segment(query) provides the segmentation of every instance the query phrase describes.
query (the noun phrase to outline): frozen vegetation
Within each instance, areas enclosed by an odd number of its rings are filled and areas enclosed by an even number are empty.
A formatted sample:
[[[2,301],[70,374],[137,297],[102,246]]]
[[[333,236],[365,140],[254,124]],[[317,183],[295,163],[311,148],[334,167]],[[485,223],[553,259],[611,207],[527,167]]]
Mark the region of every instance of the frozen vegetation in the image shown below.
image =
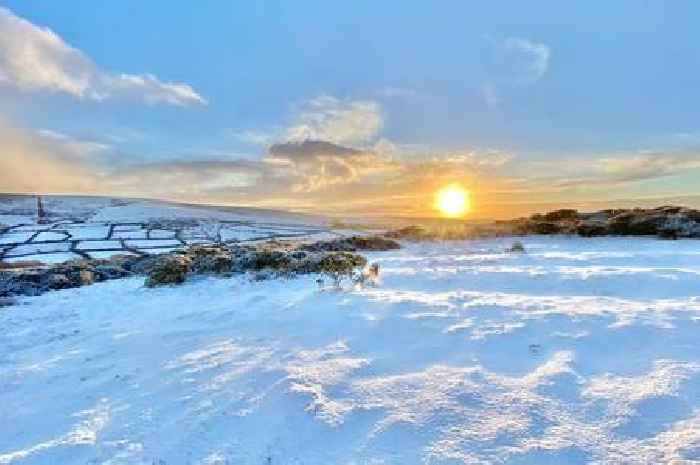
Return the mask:
[[[403,249],[364,254],[382,266],[377,286],[335,288],[310,276],[256,282],[244,277],[196,277],[179,286],[146,288],[140,276],[22,298],[18,304],[0,310],[0,464],[348,464],[700,464],[700,241],[664,241],[648,238],[587,238],[531,236],[519,238],[523,250],[510,239],[406,243]]]

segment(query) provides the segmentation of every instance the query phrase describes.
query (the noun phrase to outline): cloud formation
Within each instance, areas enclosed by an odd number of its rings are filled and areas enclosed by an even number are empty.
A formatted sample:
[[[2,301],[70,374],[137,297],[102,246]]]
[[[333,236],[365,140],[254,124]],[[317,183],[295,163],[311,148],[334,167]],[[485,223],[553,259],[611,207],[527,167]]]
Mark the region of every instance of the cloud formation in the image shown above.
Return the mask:
[[[523,83],[532,83],[542,78],[548,69],[551,52],[547,45],[523,38],[511,37],[504,40],[500,47],[498,58],[505,72],[518,82]]]
[[[164,154],[157,163],[144,163],[140,157],[121,157],[113,139],[108,142],[83,140],[50,130],[18,131],[0,127],[0,144],[9,148],[7,157],[0,161],[0,182],[5,190],[17,192],[43,192],[94,193],[290,209],[319,212],[421,216],[432,213],[435,191],[447,184],[460,183],[470,190],[478,212],[485,216],[497,211],[499,216],[511,216],[513,212],[502,205],[548,204],[577,196],[577,192],[591,192],[635,186],[639,183],[700,168],[700,158],[696,152],[686,151],[624,153],[513,164],[514,154],[500,150],[439,150],[423,145],[400,144],[383,137],[384,113],[377,101],[343,99],[322,95],[294,107],[286,126],[279,126],[272,130],[251,130],[231,134],[237,138],[265,148],[258,158],[210,152],[199,154],[193,162]]]
[[[115,156],[115,149],[101,142],[81,140],[50,131],[19,131],[0,125],[0,143],[5,149],[0,165],[0,186],[12,192],[92,193],[291,209],[303,211],[366,214],[423,216],[432,212],[434,191],[449,183],[459,182],[472,191],[479,215],[511,216],[553,206],[567,198],[583,200],[576,192],[607,192],[611,188],[623,193],[642,183],[667,176],[680,175],[700,169],[700,155],[696,152],[624,153],[580,159],[562,159],[558,161],[514,163],[514,154],[493,150],[480,151],[472,150],[404,153],[398,145],[377,143],[366,148],[357,148],[320,140],[286,141],[271,144],[260,160],[240,159],[190,161],[176,160],[128,165],[103,162]],[[388,151],[373,148],[393,145]]]
[[[602,156],[581,160],[562,159],[558,161],[546,162],[548,172],[553,173],[545,177],[529,176],[529,184],[533,186],[540,186],[549,190],[581,190],[623,188],[638,183],[660,179],[666,177],[685,174],[700,169],[700,152],[690,151],[652,152],[640,152]],[[530,171],[538,171],[536,167],[545,163],[533,163],[529,165]]]
[[[341,184],[354,183],[371,173],[375,173],[388,168],[387,161],[376,153],[369,151],[364,151],[341,146],[325,141],[306,140],[302,142],[291,142],[276,144],[270,147],[268,154],[263,160],[266,164],[287,169],[293,192],[311,192],[323,190]]]
[[[498,107],[502,101],[502,89],[515,88],[534,84],[548,72],[551,55],[551,50],[546,44],[537,42],[529,39],[517,37],[510,37],[492,44],[493,62],[491,66],[491,76],[487,82],[483,83],[479,89],[479,95],[487,106],[491,108]]]
[[[380,104],[370,100],[341,100],[331,96],[323,95],[310,100],[301,105],[294,123],[286,129],[284,136],[287,141],[300,142],[307,140],[323,140],[338,144],[364,144],[376,139],[383,124]]]
[[[8,8],[0,7],[0,86],[11,87],[25,92],[42,91],[67,94],[79,98],[99,101],[117,97],[141,100],[149,104],[166,104],[182,106],[208,103],[188,84],[164,82],[151,74],[139,74],[110,73],[102,70],[78,49],[72,47],[50,29],[40,27],[15,15]]]

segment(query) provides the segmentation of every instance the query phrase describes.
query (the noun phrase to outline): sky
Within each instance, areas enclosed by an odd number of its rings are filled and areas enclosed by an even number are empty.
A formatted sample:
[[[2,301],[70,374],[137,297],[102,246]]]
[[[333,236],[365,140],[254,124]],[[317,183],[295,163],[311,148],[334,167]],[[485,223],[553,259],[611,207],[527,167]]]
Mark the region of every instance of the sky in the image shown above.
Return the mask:
[[[700,207],[700,30],[696,26],[700,3],[692,1],[552,1],[524,2],[312,1],[100,2],[90,1],[0,0],[0,191],[129,196],[349,215],[435,216],[435,191],[455,182],[471,192],[472,218],[509,217],[559,207],[589,208],[677,203]]]

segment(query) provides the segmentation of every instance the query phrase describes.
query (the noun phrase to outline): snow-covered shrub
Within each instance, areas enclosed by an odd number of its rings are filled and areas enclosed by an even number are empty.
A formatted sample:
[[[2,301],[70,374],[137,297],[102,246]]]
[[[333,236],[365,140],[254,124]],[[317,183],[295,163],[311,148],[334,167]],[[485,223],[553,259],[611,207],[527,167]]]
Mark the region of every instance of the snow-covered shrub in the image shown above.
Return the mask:
[[[525,253],[526,251],[524,245],[519,241],[515,241],[507,250],[506,248],[506,252],[511,253]]]
[[[366,258],[355,254],[343,252],[328,254],[319,262],[318,269],[321,273],[328,275],[333,281],[336,287],[340,287],[341,282],[345,278],[350,278],[355,270],[366,265]]]

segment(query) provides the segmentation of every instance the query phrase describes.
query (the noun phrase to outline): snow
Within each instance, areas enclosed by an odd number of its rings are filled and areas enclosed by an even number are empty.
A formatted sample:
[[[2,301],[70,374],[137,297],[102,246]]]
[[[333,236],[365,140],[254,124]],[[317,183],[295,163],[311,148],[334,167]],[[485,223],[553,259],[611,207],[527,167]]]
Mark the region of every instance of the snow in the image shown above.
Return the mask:
[[[381,282],[375,287],[341,290],[319,289],[315,277],[255,282],[242,278],[197,278],[179,287],[143,288],[143,278],[130,278],[23,299],[21,304],[0,311],[0,464],[92,463],[101,464],[438,464],[699,464],[700,458],[700,242],[613,238],[541,238],[522,238],[527,254],[502,253],[513,241],[506,239],[407,245],[404,249],[367,255],[381,265]]]
[[[96,241],[84,241],[80,242],[76,248],[78,250],[95,250],[122,249],[122,243],[118,240],[104,240],[102,241],[98,240]]]
[[[111,237],[117,239],[132,239],[136,240],[141,239],[146,239],[146,229],[134,230],[117,230],[116,228]]]
[[[91,221],[120,222],[147,222],[154,219],[200,219],[226,221],[273,221],[277,224],[325,224],[325,219],[315,216],[278,211],[249,208],[221,207],[213,207],[189,205],[151,201],[135,201],[126,205],[110,206],[100,209],[91,217]]]
[[[35,216],[27,215],[2,214],[1,214],[0,215],[0,224],[2,224],[10,226],[14,226],[22,224],[34,224],[36,220]]]
[[[129,240],[125,241],[126,245],[130,247],[141,248],[147,248],[170,247],[177,247],[182,245],[180,241],[172,239],[159,239],[155,240]]]
[[[49,253],[40,255],[33,257],[24,257],[8,258],[2,261],[9,263],[16,263],[25,262],[29,260],[36,260],[47,264],[60,263],[70,260],[78,259],[82,258],[81,256],[70,252],[66,252],[64,253]]]
[[[36,233],[30,232],[11,232],[0,236],[0,244],[11,244],[15,243],[19,244],[27,241]]]
[[[181,247],[162,247],[158,248],[140,248],[139,251],[143,253],[148,254],[154,255],[163,254],[175,251],[181,249]]]
[[[115,251],[113,250],[111,251],[94,251],[88,252],[89,256],[94,259],[108,259],[114,256],[119,255],[137,255],[131,252],[123,250],[119,250]]]
[[[71,234],[71,238],[75,240],[98,239],[106,239],[109,233],[109,226],[98,224],[97,225],[77,226],[66,227],[66,230]]]
[[[176,232],[167,230],[154,229],[152,230],[151,230],[149,234],[151,239],[170,239],[174,238]]]
[[[62,252],[66,252],[70,250],[71,244],[66,242],[62,242],[60,243],[30,244],[16,246],[7,252],[7,257],[20,256],[29,256],[39,254]],[[38,255],[32,259],[41,259]]]
[[[38,234],[31,242],[55,241],[61,241],[67,238],[67,234],[59,232],[50,231],[46,231]]]

